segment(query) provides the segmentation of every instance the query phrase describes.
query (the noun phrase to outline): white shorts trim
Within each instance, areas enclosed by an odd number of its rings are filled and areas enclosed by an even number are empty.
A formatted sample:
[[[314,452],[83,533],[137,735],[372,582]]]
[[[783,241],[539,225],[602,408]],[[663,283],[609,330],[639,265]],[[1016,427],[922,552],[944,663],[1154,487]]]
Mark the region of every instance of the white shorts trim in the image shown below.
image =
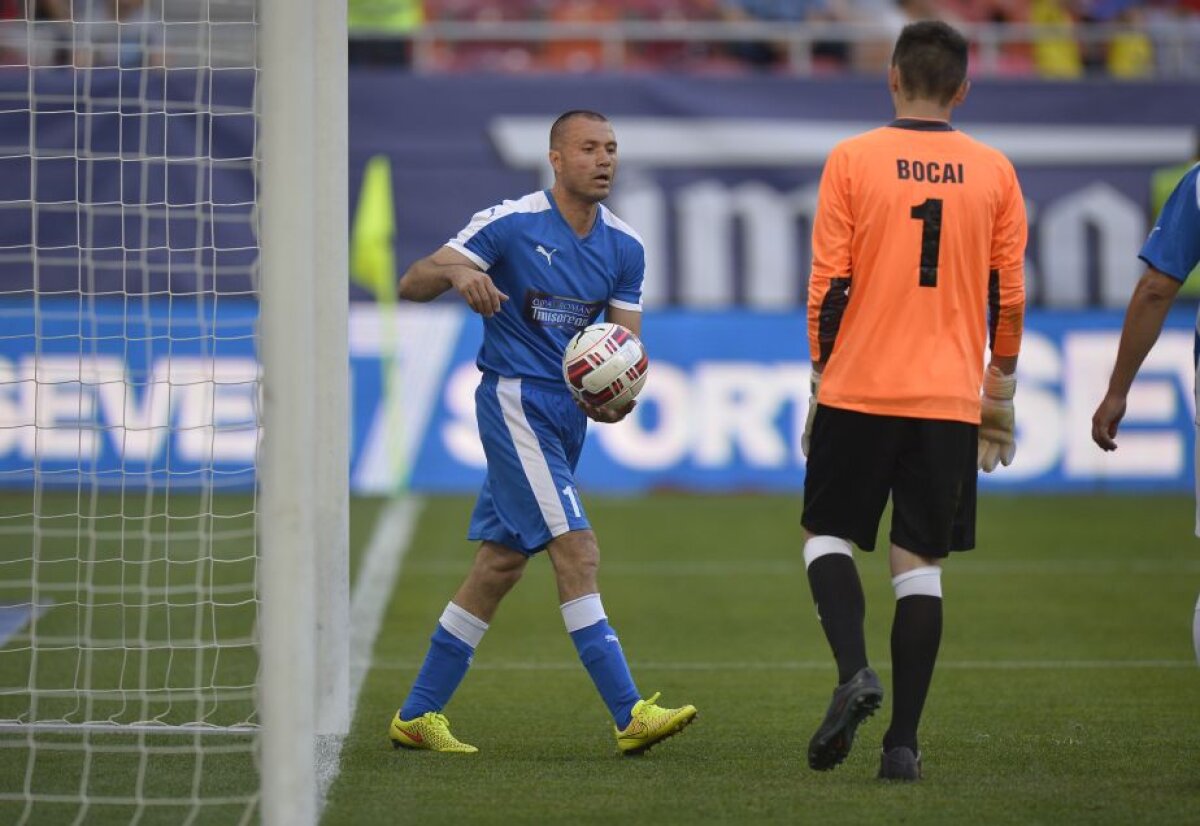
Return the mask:
[[[542,453],[538,439],[526,417],[521,399],[521,379],[500,377],[497,382],[497,394],[504,419],[523,470],[533,492],[543,518],[552,537],[559,536],[570,531],[570,525],[549,466]]]

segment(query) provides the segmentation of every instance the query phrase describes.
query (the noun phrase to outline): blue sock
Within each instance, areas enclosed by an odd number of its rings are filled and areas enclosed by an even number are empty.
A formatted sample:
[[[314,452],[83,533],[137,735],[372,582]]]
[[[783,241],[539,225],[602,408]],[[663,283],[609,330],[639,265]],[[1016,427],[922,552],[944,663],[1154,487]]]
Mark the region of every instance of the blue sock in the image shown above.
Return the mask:
[[[617,636],[605,618],[595,623],[570,633],[581,660],[602,697],[619,729],[627,728],[631,720],[631,710],[640,697],[632,678]]]
[[[400,712],[401,719],[409,721],[429,711],[440,712],[449,701],[465,675],[472,660],[474,648],[451,633],[439,622],[433,635],[427,655],[418,675]]]

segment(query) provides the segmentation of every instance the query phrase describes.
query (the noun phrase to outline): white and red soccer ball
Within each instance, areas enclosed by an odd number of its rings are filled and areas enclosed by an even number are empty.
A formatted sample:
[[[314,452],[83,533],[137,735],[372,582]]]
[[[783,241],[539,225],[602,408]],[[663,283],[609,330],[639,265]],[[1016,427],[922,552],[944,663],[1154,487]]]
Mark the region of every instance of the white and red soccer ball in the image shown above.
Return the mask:
[[[596,323],[578,332],[567,344],[563,358],[563,376],[570,391],[575,398],[592,406],[614,410],[623,409],[638,393],[644,384],[648,370],[648,356],[639,338],[629,329],[614,323]]]

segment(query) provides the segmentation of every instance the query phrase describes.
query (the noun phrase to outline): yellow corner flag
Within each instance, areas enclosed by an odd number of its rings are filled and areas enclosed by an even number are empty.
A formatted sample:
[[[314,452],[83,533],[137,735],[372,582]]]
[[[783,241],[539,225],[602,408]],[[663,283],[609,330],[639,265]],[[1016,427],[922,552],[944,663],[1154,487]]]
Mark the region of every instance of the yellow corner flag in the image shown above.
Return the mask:
[[[390,160],[386,155],[375,155],[366,164],[352,228],[350,247],[350,278],[366,289],[381,303],[393,303],[396,299],[396,267],[393,243],[395,232],[395,219]]]
[[[380,321],[381,413],[386,423],[383,455],[387,477],[396,493],[406,488],[409,470],[405,449],[405,428],[399,371],[402,366],[397,357],[398,334],[396,313],[398,301],[396,264],[393,243],[395,235],[395,216],[390,161],[386,155],[375,155],[369,159],[365,167],[351,234],[350,251],[350,278],[374,296]]]

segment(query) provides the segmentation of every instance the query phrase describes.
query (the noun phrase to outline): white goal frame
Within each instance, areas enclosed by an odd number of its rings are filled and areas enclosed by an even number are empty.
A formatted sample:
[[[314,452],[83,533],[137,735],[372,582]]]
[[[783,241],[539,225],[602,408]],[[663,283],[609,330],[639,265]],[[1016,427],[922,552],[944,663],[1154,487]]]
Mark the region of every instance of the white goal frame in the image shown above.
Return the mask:
[[[347,733],[349,726],[349,586],[348,553],[349,360],[348,325],[347,65],[346,0],[261,0],[259,101],[261,130],[260,318],[265,432],[261,461],[262,611],[260,699],[263,821],[267,826],[316,823],[315,735]]]
[[[255,738],[260,759],[258,803],[263,824],[309,826],[319,819],[316,737],[344,737],[350,725],[349,451],[350,443],[347,84],[347,0],[243,0],[255,9],[258,78],[255,86],[258,256],[258,348],[261,406],[256,483],[259,488],[257,593],[249,599],[258,601],[256,715],[234,725],[216,725],[200,720],[170,724],[37,719],[0,721],[0,731],[27,733],[31,749],[39,733],[179,734],[193,737],[197,748],[223,734]],[[30,795],[31,756],[25,779],[26,815],[35,796]],[[55,804],[75,801],[52,793],[37,798]],[[36,194],[28,199],[36,222]],[[30,157],[41,156],[31,138]],[[20,799],[6,790],[5,803]],[[37,611],[30,622],[36,634]]]

